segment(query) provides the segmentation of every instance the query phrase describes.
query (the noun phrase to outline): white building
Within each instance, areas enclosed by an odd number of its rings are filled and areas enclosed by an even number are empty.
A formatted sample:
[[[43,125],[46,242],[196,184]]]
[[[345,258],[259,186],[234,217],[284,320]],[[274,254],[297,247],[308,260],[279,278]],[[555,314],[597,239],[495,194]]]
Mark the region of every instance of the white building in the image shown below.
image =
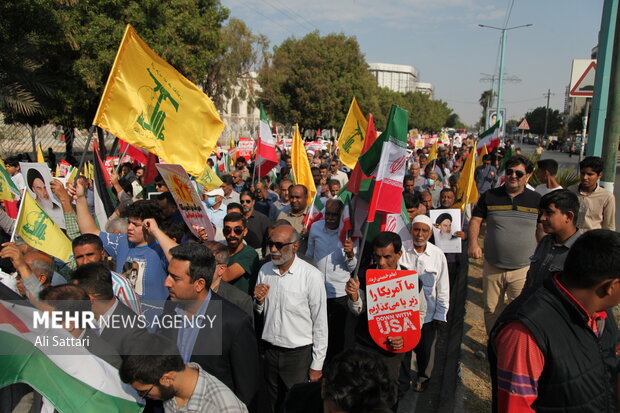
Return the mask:
[[[434,86],[432,83],[424,82],[418,82],[417,84],[416,82],[416,87],[415,91],[427,94],[429,95],[431,99],[434,97]]]
[[[231,138],[236,141],[240,137],[256,138],[258,133],[258,128],[260,115],[260,111],[259,107],[253,104],[257,99],[257,94],[260,90],[260,86],[256,80],[257,76],[256,72],[250,72],[248,77],[239,78],[239,84],[235,87],[233,98],[227,100],[224,105],[224,110],[220,111],[220,117],[226,126],[219,139],[219,143],[225,145],[229,144]]]
[[[379,87],[386,87],[394,91],[404,93],[416,91],[416,84],[418,80],[418,71],[412,66],[381,63],[369,63],[370,69],[377,80]]]

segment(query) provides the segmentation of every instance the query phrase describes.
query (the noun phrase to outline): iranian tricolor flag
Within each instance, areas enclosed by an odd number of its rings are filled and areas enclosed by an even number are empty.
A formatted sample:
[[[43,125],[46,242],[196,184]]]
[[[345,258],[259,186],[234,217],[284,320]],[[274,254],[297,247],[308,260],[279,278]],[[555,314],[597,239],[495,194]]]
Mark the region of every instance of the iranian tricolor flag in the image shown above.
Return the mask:
[[[313,223],[323,219],[324,211],[325,207],[320,198],[320,194],[318,192],[314,198],[313,203],[310,207],[307,213],[303,223],[305,228],[308,233]]]
[[[479,139],[476,147],[479,157],[484,146],[485,144],[489,153],[495,148],[499,146],[500,141],[499,137],[500,121],[498,120],[495,124],[485,131],[480,135],[479,134]]]
[[[53,343],[66,342],[73,338],[65,329],[54,329],[34,328],[34,314],[39,311],[34,308],[15,304],[5,301],[0,301],[0,376],[0,388],[17,383],[27,383],[46,399],[60,412],[98,413],[103,412],[142,412],[143,406],[134,389],[121,381],[117,369],[82,347],[72,346],[70,352],[65,349],[64,354],[58,355],[60,351],[53,347]],[[45,338],[50,343],[45,344]]]
[[[409,227],[410,221],[404,203],[402,200],[401,211],[399,214],[385,214],[383,217],[381,227],[381,231],[390,231],[398,234],[402,241],[403,250],[408,251],[414,248],[412,236]]]
[[[268,120],[264,111],[263,105],[261,103],[260,110],[260,122],[257,151],[257,162],[256,167],[259,178],[261,178],[268,174],[277,164],[278,162],[274,139],[272,135]]]
[[[376,211],[387,213],[394,213],[399,214],[401,210],[403,183],[406,170],[407,144],[408,112],[396,105],[392,105],[386,129],[377,139],[370,149],[359,158],[359,163],[364,174],[368,176],[374,175],[376,179],[368,213],[367,222],[374,222]]]

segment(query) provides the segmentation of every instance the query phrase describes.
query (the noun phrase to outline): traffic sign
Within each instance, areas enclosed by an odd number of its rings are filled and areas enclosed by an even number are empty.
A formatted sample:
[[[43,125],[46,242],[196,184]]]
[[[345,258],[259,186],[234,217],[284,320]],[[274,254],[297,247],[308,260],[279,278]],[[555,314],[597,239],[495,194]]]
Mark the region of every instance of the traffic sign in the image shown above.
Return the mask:
[[[522,130],[530,130],[529,124],[528,123],[526,119],[524,118],[522,122],[521,122],[517,128],[517,129]]]
[[[571,76],[571,81],[569,95],[571,97],[593,97],[596,66],[596,60],[584,59],[577,59],[573,61]]]

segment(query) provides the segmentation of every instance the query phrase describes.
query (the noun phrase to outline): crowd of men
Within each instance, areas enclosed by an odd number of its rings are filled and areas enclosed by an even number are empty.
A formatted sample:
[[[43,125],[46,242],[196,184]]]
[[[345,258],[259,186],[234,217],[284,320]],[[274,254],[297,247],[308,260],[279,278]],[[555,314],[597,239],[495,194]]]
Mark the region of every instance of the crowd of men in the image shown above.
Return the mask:
[[[364,246],[359,238],[341,240],[338,229],[345,206],[338,195],[346,187],[351,171],[327,150],[307,151],[317,195],[325,206],[322,220],[309,224],[309,189],[291,180],[291,159],[284,153],[275,170],[277,179],[253,177],[253,167],[240,156],[230,174],[222,176],[222,187],[201,193],[215,236],[211,240],[203,227],[187,228],[162,177],[155,178],[156,197],[141,200],[144,168],[125,165],[111,177],[120,205],[102,230],[93,218],[93,184],[83,176],[66,185],[54,180],[50,188],[61,204],[67,236],[72,240],[73,260],[64,264],[20,241],[2,243],[3,270],[2,281],[15,280],[15,284],[0,284],[3,299],[25,299],[42,309],[61,309],[60,301],[85,301],[98,320],[115,315],[144,315],[150,320],[163,315],[214,318],[216,327],[183,326],[171,328],[72,328],[70,332],[75,338],[91,337],[89,350],[119,369],[120,378],[148,400],[147,410],[218,412],[316,411],[381,412],[396,411],[400,399],[408,389],[423,393],[432,379],[438,338],[450,319],[451,290],[460,276],[466,275],[467,257],[483,260],[484,320],[489,339],[495,411],[544,411],[613,411],[617,405],[618,337],[615,321],[605,312],[620,301],[620,239],[615,230],[615,198],[597,184],[603,171],[601,158],[587,157],[580,164],[580,183],[564,190],[556,180],[558,162],[540,159],[535,167],[524,155],[502,156],[510,150],[508,146],[485,156],[474,177],[480,197],[464,209],[462,230],[450,235],[461,239],[464,253],[445,253],[435,245],[430,210],[453,208],[457,200],[455,188],[470,148],[439,147],[437,157],[428,162],[429,148],[412,151],[402,187],[413,247],[407,250],[397,232],[379,232]],[[365,273],[371,269],[416,270],[420,281],[421,339],[412,352],[398,352],[408,346],[402,334],[389,336],[386,350],[374,342],[368,328]],[[7,170],[20,190],[26,184],[14,159],[8,159]],[[16,222],[0,211],[0,227],[10,236]],[[535,173],[541,185],[529,189],[528,180]],[[45,398],[34,397],[35,411],[45,404]],[[414,355],[416,375],[410,375]],[[484,249],[478,241],[483,233]]]

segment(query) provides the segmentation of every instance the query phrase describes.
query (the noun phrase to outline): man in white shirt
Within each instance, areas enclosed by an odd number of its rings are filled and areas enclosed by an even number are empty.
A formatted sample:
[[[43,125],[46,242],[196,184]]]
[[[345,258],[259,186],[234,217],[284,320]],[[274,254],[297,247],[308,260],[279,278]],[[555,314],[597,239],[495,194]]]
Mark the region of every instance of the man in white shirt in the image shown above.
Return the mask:
[[[330,169],[331,173],[329,179],[330,180],[338,180],[342,188],[347,184],[349,179],[346,173],[340,170],[341,166],[342,166],[341,162],[337,159],[332,159],[330,162]]]
[[[338,229],[344,206],[341,200],[337,198],[332,198],[327,201],[325,208],[325,219],[314,223],[310,230],[306,255],[314,260],[318,269],[324,276],[324,280],[327,297],[327,308],[329,331],[329,339],[327,357],[328,361],[345,348],[345,338],[346,328],[352,323],[347,323],[348,314],[347,299],[345,288],[350,276],[356,267],[355,246],[352,240],[346,239],[342,243]]]
[[[240,200],[239,193],[233,190],[233,186],[234,184],[232,175],[224,175],[221,177],[222,183],[221,188],[224,193],[223,204],[227,206],[228,204],[233,203],[239,203]]]
[[[206,212],[209,219],[215,228],[223,228],[223,220],[227,213],[226,205],[224,205],[224,190],[221,188],[217,188],[210,191],[204,193],[207,197],[205,204],[206,204]]]
[[[550,192],[561,189],[563,187],[556,181],[555,176],[558,170],[558,162],[552,159],[537,160],[537,168],[535,173],[540,184],[536,186],[535,191],[539,193],[543,196]]]
[[[439,248],[428,241],[433,233],[432,228],[432,222],[427,215],[417,215],[412,222],[412,234],[414,242],[414,249],[407,251],[409,268],[417,271],[422,284],[427,306],[427,310],[422,328],[420,341],[415,350],[418,368],[418,378],[414,386],[415,391],[424,391],[428,384],[434,365],[434,359],[437,331],[444,328],[447,323],[450,293],[448,267],[444,253]]]
[[[300,238],[299,233],[291,226],[279,226],[272,231],[268,243],[272,261],[267,263],[260,270],[254,294],[256,312],[264,316],[264,328],[262,336],[265,346],[265,373],[268,390],[274,411],[278,411],[286,392],[295,384],[309,381],[317,381],[321,378],[328,340],[326,293],[321,272],[296,256]],[[284,389],[278,383],[284,382]]]

